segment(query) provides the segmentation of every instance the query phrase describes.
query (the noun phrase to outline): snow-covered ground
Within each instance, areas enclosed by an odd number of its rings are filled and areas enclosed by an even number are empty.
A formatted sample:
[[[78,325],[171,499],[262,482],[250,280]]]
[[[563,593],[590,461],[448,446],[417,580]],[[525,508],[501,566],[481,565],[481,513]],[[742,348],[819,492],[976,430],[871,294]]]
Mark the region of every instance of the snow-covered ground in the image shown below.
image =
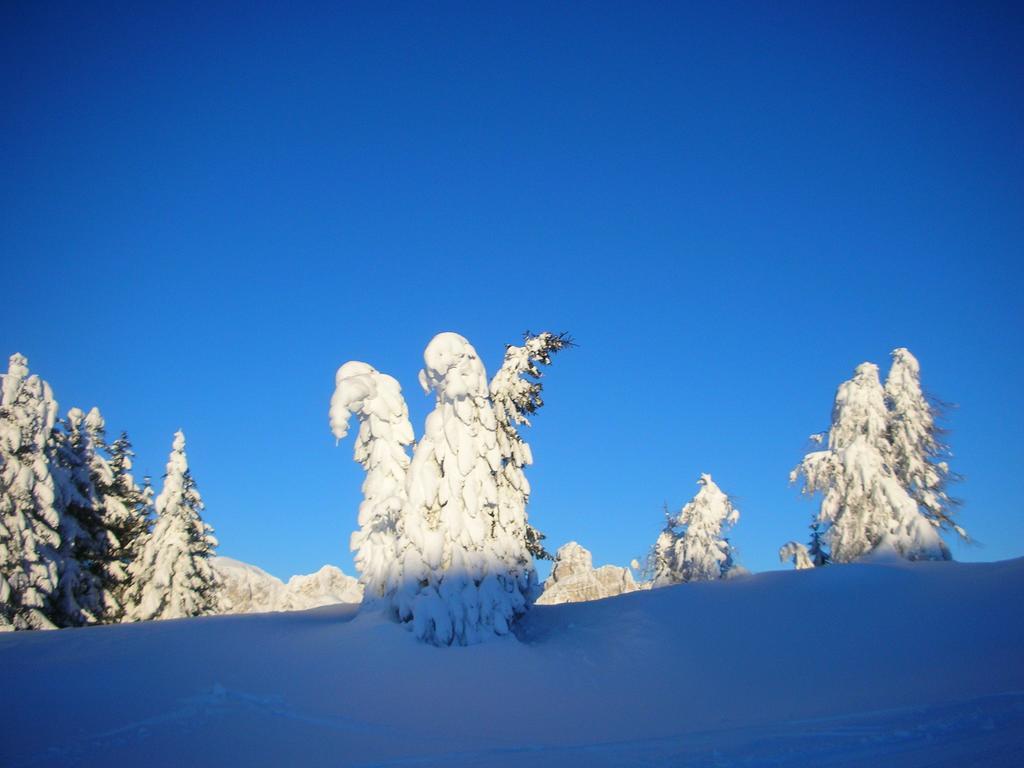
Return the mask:
[[[675,586],[595,602],[535,607],[513,637],[470,647],[437,648],[415,642],[407,630],[340,605],[293,613],[241,615],[0,636],[3,716],[1,765],[298,766],[437,765],[450,766],[966,766],[1020,766],[1024,758],[1024,559],[988,564],[874,562]]]

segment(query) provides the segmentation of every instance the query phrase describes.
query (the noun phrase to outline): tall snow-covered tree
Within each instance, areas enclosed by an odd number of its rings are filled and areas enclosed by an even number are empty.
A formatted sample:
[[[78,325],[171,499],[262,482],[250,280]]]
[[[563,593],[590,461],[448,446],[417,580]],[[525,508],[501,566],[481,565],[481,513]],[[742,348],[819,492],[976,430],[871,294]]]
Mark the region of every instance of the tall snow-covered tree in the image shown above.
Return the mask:
[[[359,431],[355,441],[354,458],[367,471],[362,488],[364,498],[358,512],[358,529],[351,536],[350,545],[364,591],[364,604],[373,604],[393,594],[399,586],[398,531],[402,510],[406,500],[406,477],[410,461],[406,448],[413,443],[413,432],[400,386],[395,379],[362,362],[350,361],[339,367],[336,376],[336,385],[330,408],[330,422],[334,436],[340,440],[348,434],[351,417],[355,415],[359,423]]]
[[[532,559],[526,549],[522,526],[499,518],[496,475],[502,468],[495,417],[488,394],[488,383],[484,367],[471,343],[456,333],[439,333],[426,348],[420,381],[425,391],[436,392],[436,407],[426,420],[424,435],[416,447],[408,475],[408,501],[399,542],[402,577],[395,601],[399,621],[410,622],[416,637],[438,645],[469,644],[509,632],[513,620],[527,609],[531,588]]]
[[[946,488],[951,476],[947,458],[951,455],[948,446],[942,442],[942,433],[936,422],[937,409],[923,393],[920,381],[920,364],[907,348],[897,348],[891,352],[892,363],[885,385],[885,395],[889,413],[888,437],[892,447],[892,469],[898,480],[917,503],[920,511],[932,524],[940,528],[954,531],[965,540],[969,535],[951,516],[957,503],[948,494]]]
[[[99,574],[106,596],[102,621],[107,624],[123,620],[131,592],[130,565],[140,558],[151,527],[150,519],[151,491],[137,485],[131,472],[134,453],[127,434],[123,432],[113,443],[107,444],[105,436],[105,423],[98,409],[94,408],[85,416],[85,423],[92,445],[103,450],[105,457],[99,449],[92,452],[89,468],[93,486],[99,501],[103,526],[107,535],[107,543],[100,566]]]
[[[55,604],[55,621],[60,626],[79,626],[96,623],[102,620],[112,597],[106,593],[102,579],[103,567],[112,546],[111,537],[104,526],[102,505],[93,481],[91,467],[99,458],[86,423],[86,416],[80,408],[71,408],[50,442],[51,465],[56,483],[56,496],[60,519],[59,580],[59,597]]]
[[[739,518],[739,512],[708,474],[702,474],[698,482],[700,489],[693,499],[682,508],[678,516],[668,524],[654,547],[654,587],[693,581],[715,580],[724,577],[734,566],[734,553],[727,537],[723,536],[723,527],[735,525]]]
[[[214,613],[219,605],[220,582],[210,562],[218,543],[211,528],[201,517],[204,506],[188,467],[184,434],[179,430],[175,435],[161,492],[156,500],[156,523],[140,558],[131,568],[132,578],[138,589],[126,618],[132,621],[189,617]]]
[[[52,614],[58,591],[58,551],[60,547],[59,519],[54,481],[47,455],[47,446],[56,421],[57,405],[48,384],[35,375],[29,375],[27,358],[16,353],[10,357],[8,371],[3,377],[0,395],[0,628],[30,629],[53,628]]]
[[[916,504],[893,473],[893,450],[888,438],[889,416],[876,365],[864,363],[858,366],[852,379],[840,385],[837,391],[826,449],[809,453],[790,476],[792,482],[803,476],[803,492],[809,494],[819,492],[824,494],[815,523],[832,562],[848,562],[871,551],[884,541],[907,559],[948,559],[949,552],[932,525],[918,512]]]
[[[551,560],[552,556],[543,547],[544,534],[530,524],[526,510],[531,489],[523,469],[532,462],[532,452],[519,433],[519,426],[530,426],[529,417],[543,405],[540,365],[551,365],[551,355],[573,344],[566,333],[554,334],[547,332],[533,334],[526,332],[522,346],[507,345],[502,366],[491,380],[489,390],[498,427],[497,438],[503,465],[497,476],[499,518],[510,531],[520,529],[528,550],[532,556]]]

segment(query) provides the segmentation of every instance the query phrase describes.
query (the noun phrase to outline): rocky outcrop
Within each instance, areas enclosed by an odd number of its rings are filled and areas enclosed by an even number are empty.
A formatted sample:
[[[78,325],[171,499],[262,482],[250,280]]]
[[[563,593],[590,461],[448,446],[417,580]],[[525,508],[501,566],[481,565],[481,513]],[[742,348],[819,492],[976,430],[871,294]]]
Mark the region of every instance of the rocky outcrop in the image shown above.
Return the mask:
[[[286,583],[255,566],[226,557],[217,557],[212,560],[214,569],[222,580],[222,613],[251,613],[302,610],[337,603],[359,603],[362,598],[362,589],[355,578],[345,574],[335,566],[326,565],[314,574],[294,576]]]
[[[544,591],[536,604],[551,604],[597,600],[642,589],[635,581],[629,569],[610,565],[593,568],[591,552],[575,542],[569,542],[558,549],[554,566],[551,575],[544,583]]]
[[[358,603],[362,601],[363,591],[357,579],[344,573],[338,567],[326,565],[313,574],[292,576],[287,583],[287,588],[293,599],[309,607],[340,603]]]

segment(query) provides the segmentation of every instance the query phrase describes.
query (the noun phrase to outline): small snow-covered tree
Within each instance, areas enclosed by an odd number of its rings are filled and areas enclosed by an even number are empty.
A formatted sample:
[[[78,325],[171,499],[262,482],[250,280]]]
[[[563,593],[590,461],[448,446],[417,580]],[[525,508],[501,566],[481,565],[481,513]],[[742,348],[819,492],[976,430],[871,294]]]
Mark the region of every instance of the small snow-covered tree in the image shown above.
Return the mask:
[[[96,450],[92,452],[89,468],[93,486],[100,505],[102,524],[107,536],[107,544],[100,564],[99,575],[105,594],[105,602],[102,620],[105,624],[122,621],[127,610],[131,589],[130,566],[140,558],[150,530],[151,490],[137,486],[131,471],[134,454],[127,434],[123,432],[113,443],[107,445],[105,437],[105,423],[98,409],[94,408],[85,416],[85,423],[92,445],[103,450],[107,456]]]
[[[779,548],[779,555],[780,561],[784,562],[791,559],[794,565],[797,570],[814,568],[815,565],[806,546],[796,541],[791,541]]]
[[[848,562],[869,552],[885,541],[907,559],[948,559],[949,553],[934,529],[917,510],[917,505],[892,472],[893,450],[888,438],[889,417],[877,367],[869,362],[858,366],[852,379],[840,385],[837,391],[826,449],[809,453],[790,476],[792,482],[803,476],[803,492],[809,494],[819,492],[824,494],[815,523],[832,562]]]
[[[936,422],[937,408],[928,401],[921,388],[919,361],[905,348],[897,348],[891,352],[892,363],[885,385],[885,393],[889,414],[888,437],[892,447],[892,467],[894,474],[918,505],[921,513],[934,525],[942,529],[953,530],[964,539],[968,539],[968,534],[951,516],[956,503],[948,494],[946,488],[951,475],[946,459],[950,456],[949,447],[942,442],[942,433]]]
[[[708,474],[702,474],[698,482],[700,489],[693,499],[683,507],[677,518],[666,527],[655,546],[654,558],[656,565],[654,583],[656,587],[674,583],[721,579],[734,567],[733,550],[727,537],[723,536],[723,527],[735,525],[739,518],[739,512]]]
[[[60,626],[79,626],[97,623],[103,619],[112,596],[106,594],[102,577],[103,567],[112,545],[111,538],[103,523],[102,506],[94,484],[91,467],[99,459],[91,435],[85,424],[86,416],[80,408],[71,408],[59,428],[55,430],[50,444],[51,464],[56,482],[56,496],[60,519],[59,578],[59,597],[55,603],[55,621]]]
[[[507,634],[514,619],[528,608],[532,563],[521,529],[504,525],[499,516],[496,475],[503,467],[497,441],[497,424],[488,395],[488,383],[484,367],[471,343],[456,333],[440,333],[426,347],[420,381],[425,391],[436,392],[436,408],[426,419],[424,435],[416,447],[408,475],[408,501],[399,542],[402,577],[395,601],[399,621],[410,622],[416,637],[438,645],[475,643],[494,635]]]
[[[184,434],[180,430],[175,434],[162,490],[156,500],[156,522],[141,557],[131,568],[132,578],[138,590],[126,618],[132,621],[189,617],[213,613],[218,609],[220,582],[210,562],[218,543],[212,534],[213,530],[201,517],[204,506],[189,469],[186,455]]]
[[[497,476],[499,520],[509,533],[523,536],[528,551],[532,556],[551,560],[552,556],[542,545],[545,535],[530,524],[526,511],[531,490],[523,468],[532,463],[532,452],[519,433],[519,426],[530,426],[529,417],[543,405],[540,365],[550,365],[552,355],[573,344],[566,333],[556,334],[545,332],[534,334],[526,332],[522,346],[507,345],[502,366],[491,380],[489,389],[498,428],[497,433],[498,446],[502,459],[502,467]]]
[[[10,357],[8,371],[3,377],[0,395],[0,628],[31,629],[54,628],[52,617],[58,586],[59,515],[56,503],[55,486],[47,455],[47,447],[56,420],[57,406],[48,384],[35,375],[29,375],[27,359],[16,352]]]
[[[651,581],[652,585],[659,586],[675,583],[673,576],[677,569],[675,563],[675,545],[680,533],[678,529],[676,515],[670,512],[667,503],[664,503],[663,515],[665,523],[662,531],[659,535],[654,545],[646,557],[642,569],[642,576]]]
[[[402,510],[406,500],[406,476],[410,461],[406,448],[413,443],[413,432],[406,404],[397,381],[362,362],[350,361],[338,368],[329,414],[333,434],[339,441],[348,434],[350,418],[355,415],[359,423],[359,431],[355,441],[354,458],[367,471],[362,488],[364,498],[358,512],[358,529],[351,536],[350,545],[364,590],[363,604],[372,604],[393,594],[399,585],[398,528]]]

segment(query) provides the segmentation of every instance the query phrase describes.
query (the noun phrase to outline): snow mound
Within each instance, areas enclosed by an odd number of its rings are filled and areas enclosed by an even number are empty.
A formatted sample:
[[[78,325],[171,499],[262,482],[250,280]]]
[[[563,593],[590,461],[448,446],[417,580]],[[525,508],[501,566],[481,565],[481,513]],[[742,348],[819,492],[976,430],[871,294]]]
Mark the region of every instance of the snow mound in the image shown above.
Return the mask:
[[[512,636],[473,646],[438,648],[419,642],[405,627],[351,606],[329,606],[304,612],[208,617],[42,632],[0,633],[4,709],[0,764],[7,768],[62,766],[333,766],[402,765],[542,768],[636,766],[920,767],[982,765],[991,768],[1024,766],[1024,559],[996,563],[870,562],[676,585],[601,601],[532,608]]]
[[[362,596],[362,590],[356,579],[345,574],[335,566],[326,565],[314,574],[293,576],[287,584],[256,566],[226,557],[216,557],[210,561],[223,583],[222,600],[222,613],[254,613],[302,610],[339,603],[360,603]]]
[[[543,594],[536,602],[541,605],[592,601],[636,591],[641,588],[634,580],[629,569],[610,565],[593,568],[591,552],[576,542],[570,542],[557,549],[555,565],[549,578],[545,581]]]

